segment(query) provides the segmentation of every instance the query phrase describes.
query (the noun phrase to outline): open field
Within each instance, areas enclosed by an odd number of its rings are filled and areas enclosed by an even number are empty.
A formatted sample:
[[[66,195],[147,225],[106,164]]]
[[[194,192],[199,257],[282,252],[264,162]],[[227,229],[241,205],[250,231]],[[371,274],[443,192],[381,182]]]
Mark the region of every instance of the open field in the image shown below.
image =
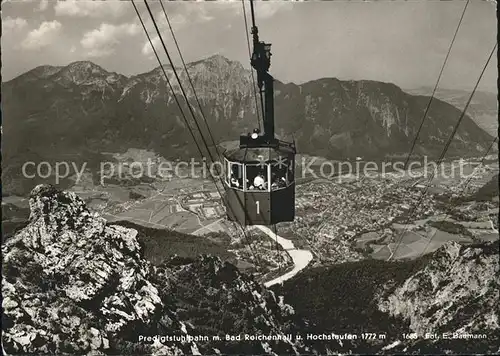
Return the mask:
[[[421,231],[417,232],[413,231],[406,231],[403,236],[400,243],[392,242],[385,246],[383,245],[370,245],[375,250],[370,256],[376,259],[404,259],[412,259],[424,254],[433,252],[444,244],[449,241],[455,241],[459,243],[466,244],[472,243],[473,239],[467,236],[445,232],[436,228],[427,226],[426,231]],[[397,235],[397,241],[399,241],[400,235]],[[488,236],[488,239],[495,239],[491,236]],[[498,232],[495,237],[498,238]]]
[[[478,238],[479,240],[486,241],[494,241],[499,239],[499,235],[497,231],[496,233],[487,233],[481,234]]]
[[[380,245],[372,244],[371,246],[374,250],[374,251],[371,255],[372,258],[380,260],[386,260],[392,255],[391,251],[388,246],[384,245]]]
[[[226,231],[226,228],[222,221],[224,219],[218,219],[214,221],[213,221],[202,227],[201,227],[192,233],[195,235],[201,235],[213,232],[221,232]]]
[[[133,210],[126,211],[117,215],[118,218],[122,220],[126,220],[128,218],[136,220],[144,220],[150,222],[149,219],[151,213],[149,210],[135,209],[131,209]]]
[[[190,233],[201,227],[201,225],[195,215],[191,213],[185,212],[180,212],[168,216],[159,221],[158,224],[171,227],[171,229],[187,233]]]
[[[27,198],[22,197],[12,195],[14,196],[10,196],[2,197],[2,205],[6,204],[10,204],[14,205],[19,208],[29,208],[29,202]]]
[[[454,213],[449,216],[444,203],[430,194],[460,192],[460,179],[438,177],[432,182],[438,186],[429,188],[428,197],[422,201],[423,211],[407,219],[412,206],[420,199],[422,188],[415,187],[422,179],[386,178],[382,177],[357,179],[354,175],[348,179],[304,178],[302,184],[296,186],[296,218],[293,223],[279,224],[279,235],[293,242],[296,248],[311,251],[314,255],[314,263],[332,264],[353,261],[369,257],[382,260],[393,259],[410,259],[435,250],[448,241],[456,241],[466,244],[479,240],[498,240],[498,233],[490,220],[498,210],[491,204],[485,208],[485,203],[469,202],[452,208]],[[226,235],[237,242],[237,246],[221,245],[227,249],[233,249],[237,260],[257,266],[265,265],[272,269],[278,266],[275,253],[275,244],[265,235],[253,240],[256,252],[248,250],[248,243],[239,240],[240,231],[226,220],[223,207],[213,183],[207,180],[190,178],[165,180],[156,179],[148,183],[126,180],[122,182],[118,180],[103,186],[95,185],[90,181],[75,186],[71,189],[87,202],[89,207],[101,213],[110,222],[127,221],[139,226],[155,229],[196,235],[201,239],[210,239],[210,236]],[[28,199],[12,196],[3,199],[13,205],[28,207]],[[489,171],[475,180],[476,184],[488,181],[493,171]],[[465,166],[464,174],[470,174],[474,166]],[[397,243],[406,225],[407,229],[400,244]],[[180,234],[176,243],[181,244],[183,238]],[[162,235],[155,231],[156,236]],[[317,164],[323,161],[318,159]]]

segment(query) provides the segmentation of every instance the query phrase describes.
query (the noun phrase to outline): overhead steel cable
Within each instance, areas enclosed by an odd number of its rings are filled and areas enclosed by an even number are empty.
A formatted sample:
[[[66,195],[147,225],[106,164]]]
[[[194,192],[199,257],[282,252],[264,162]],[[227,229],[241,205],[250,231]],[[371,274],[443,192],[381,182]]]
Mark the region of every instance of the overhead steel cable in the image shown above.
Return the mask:
[[[167,83],[171,91],[177,105],[192,137],[199,152],[201,157],[203,158],[203,152],[197,141],[196,137],[193,131],[190,126],[186,116],[171,84],[169,80],[163,65],[155,48],[152,40],[150,36],[134,1],[132,0],[131,2],[140,21],[152,49],[165,77]],[[258,262],[258,258],[256,257],[251,244],[249,243],[248,245],[255,260]],[[213,176],[215,186],[220,197],[223,198],[219,188],[216,182]],[[242,230],[243,234],[247,241],[250,240],[246,233],[244,229],[240,226]],[[180,87],[182,83],[178,80]],[[153,23],[155,19],[152,17]],[[222,183],[223,187],[225,188],[224,184]],[[188,99],[185,97],[186,101]],[[195,120],[197,119],[193,116]],[[204,146],[208,149],[206,145]],[[147,4],[145,0],[146,6]]]
[[[446,143],[437,162],[437,167],[441,164],[454,137],[457,131],[460,124],[465,116],[466,113],[474,95],[485,72],[492,57],[497,47],[498,43],[495,43],[494,47],[489,55],[487,60],[471,93],[465,106]],[[409,214],[405,225],[411,220],[412,216],[422,202],[425,195],[426,195],[432,181],[434,178],[435,172],[433,169],[431,176],[428,180],[427,184],[418,201],[416,205],[412,209],[410,214]],[[392,258],[401,244],[404,237],[404,234],[408,231],[406,226],[405,226],[399,238],[397,243],[396,248],[391,255],[388,260]]]
[[[498,135],[492,142],[486,152],[483,156],[479,164],[475,169],[476,169],[483,166],[486,158],[489,154],[491,150],[496,142],[498,138]],[[437,229],[431,237],[427,242],[423,250],[419,256],[420,257],[422,257],[425,253],[432,242],[434,238],[437,233],[438,229]],[[464,194],[467,187],[472,180],[475,174],[471,174],[464,183],[464,184],[463,190]],[[441,221],[443,222],[447,220],[447,219],[450,215],[449,211]]]
[[[466,10],[470,0],[467,0],[463,10],[459,21],[453,37],[449,47],[444,61],[439,74],[431,96],[428,102],[418,129],[409,152],[405,161],[403,169],[406,170],[407,166],[412,154],[415,147],[424,123],[426,119],[440,82],[443,73],[450,54],[458,33],[464,18]],[[366,202],[361,209],[362,211],[367,206],[368,202]],[[365,179],[363,176],[362,181]]]
[[[163,64],[153,44],[153,42],[148,32],[144,22],[138,10],[134,0],[130,1],[134,7],[136,13],[143,29],[151,46],[153,52],[156,58],[163,73],[168,86],[172,93],[172,95],[176,103],[179,108],[180,112],[189,131],[200,154],[202,151],[195,137],[194,132],[191,127],[184,112],[184,111],[169,79]]]
[[[200,134],[203,143],[212,164],[215,162],[206,140],[196,118],[196,116],[190,103],[179,76],[173,62],[169,52],[164,42],[163,37],[149,5],[147,1],[148,0],[144,0],[144,3],[155,28],[158,37],[168,59],[175,77],[177,81],[182,94],[185,100],[191,115]],[[211,173],[210,176],[211,176],[217,191],[222,201],[224,199],[215,179]],[[246,233],[244,228],[240,226],[245,237],[248,241],[250,240]],[[226,187],[221,177],[219,177],[222,186],[226,191]],[[257,262],[258,260],[254,253],[254,257]],[[252,249],[251,243],[248,248]],[[243,206],[242,202],[239,201],[240,205]],[[203,155],[201,152],[202,158],[203,160]]]
[[[437,227],[433,235],[428,239],[424,248],[417,258],[417,259],[420,258],[425,255],[426,252],[428,247],[429,247],[432,242],[438,231]],[[498,139],[498,135],[492,142],[489,147],[485,154],[483,156],[480,162],[480,163],[475,169],[484,165],[484,161],[493,147],[493,146]],[[472,175],[468,177],[468,178],[465,182],[463,190],[465,193],[465,190],[472,179],[474,175]],[[412,269],[410,275],[413,275],[417,270],[420,266],[417,262],[416,264],[414,264]],[[441,221],[441,222],[446,221],[450,214],[449,211],[445,216]]]
[[[278,263],[279,257],[278,243],[277,236],[276,224],[273,224],[272,229],[272,230],[274,233],[275,240],[274,241],[275,244],[276,260]],[[279,263],[278,266],[279,268]]]
[[[180,78],[174,65],[173,61],[162,37],[161,32],[156,22],[150,7],[147,1],[148,0],[144,0],[147,10],[150,16],[156,31],[161,44],[164,50],[172,69],[174,75],[179,85],[179,87],[184,98],[189,111],[195,123],[197,129],[199,133],[208,155],[211,161],[214,162],[213,157],[206,140],[204,136],[200,126],[197,120],[194,112],[183,86]]]
[[[463,10],[458,24],[448,50],[442,66],[439,73],[438,78],[434,87],[431,97],[430,97],[418,129],[407,157],[405,161],[404,168],[402,169],[406,170],[407,166],[412,154],[415,147],[424,123],[428,114],[429,110],[434,98],[447,62],[449,57],[456,38],[460,28],[467,8],[470,1],[471,0],[467,0]]]
[[[278,240],[277,224],[274,224],[274,230],[276,241],[276,249],[277,255],[278,269],[279,273],[281,273],[282,265],[282,256],[280,250],[280,246]]]
[[[252,58],[252,54],[250,42],[250,39],[248,31],[248,24],[247,20],[246,9],[244,0],[242,0],[243,13],[245,28],[245,33],[247,41],[249,58]],[[252,83],[255,101],[256,109],[257,119],[259,130],[261,130],[261,127],[259,111],[257,94],[256,83],[252,67],[250,70],[251,71]],[[264,106],[263,102],[262,93],[260,93],[261,108],[262,112],[262,116],[264,116]]]
[[[208,132],[209,136],[218,156],[220,162],[222,162],[221,156],[208,123],[201,104],[197,94],[192,80],[188,70],[181,51],[173,29],[170,22],[169,18],[162,0],[159,1],[161,6],[163,13],[165,17],[174,41],[176,47],[185,71],[189,82],[193,91],[194,96],[200,111],[202,117]]]

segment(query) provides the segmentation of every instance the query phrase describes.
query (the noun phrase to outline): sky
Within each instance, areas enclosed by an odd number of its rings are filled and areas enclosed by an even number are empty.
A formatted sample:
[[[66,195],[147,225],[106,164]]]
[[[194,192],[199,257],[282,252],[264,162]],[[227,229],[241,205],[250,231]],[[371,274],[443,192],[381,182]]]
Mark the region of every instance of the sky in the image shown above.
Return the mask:
[[[257,27],[262,40],[272,43],[272,61],[270,73],[278,80],[297,84],[325,77],[334,77],[344,80],[376,80],[394,83],[406,89],[434,86],[465,4],[465,0],[438,1],[430,0],[359,1],[355,0],[309,1],[255,1]],[[7,81],[39,65],[66,65],[74,61],[89,60],[105,68],[128,76],[146,72],[158,66],[131,2],[115,0],[99,1],[38,1],[7,0],[2,3],[2,81]],[[246,68],[250,68],[242,4],[239,0],[221,1],[163,1],[186,63],[218,54],[242,63]],[[440,88],[472,90],[496,41],[497,31],[495,3],[485,0],[471,0],[440,82]],[[180,64],[166,21],[158,1],[149,0],[150,6],[175,63]],[[494,55],[479,87],[480,90],[497,92],[497,56]],[[137,7],[155,44],[159,44],[152,22],[142,0],[135,0]],[[246,0],[246,11],[250,27],[249,4]],[[167,63],[166,55],[161,58]]]

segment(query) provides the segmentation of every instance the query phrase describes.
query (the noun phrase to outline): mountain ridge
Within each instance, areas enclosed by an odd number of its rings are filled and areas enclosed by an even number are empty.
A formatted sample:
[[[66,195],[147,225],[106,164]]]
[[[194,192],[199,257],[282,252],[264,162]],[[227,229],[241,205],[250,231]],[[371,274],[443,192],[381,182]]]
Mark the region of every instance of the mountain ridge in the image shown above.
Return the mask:
[[[77,61],[65,67],[41,67],[2,84],[3,101],[4,163],[7,184],[20,177],[20,163],[30,160],[56,161],[62,159],[61,152],[80,156],[85,149],[95,152],[124,150],[130,147],[150,149],[168,158],[185,158],[199,155],[159,66],[147,72],[130,77],[108,71],[88,61]],[[427,98],[408,94],[394,84],[371,81],[344,81],[334,78],[325,78],[298,85],[275,80],[275,109],[276,135],[284,139],[295,139],[299,152],[331,159],[346,159],[360,156],[366,159],[382,159],[396,156],[405,157],[418,130],[427,102]],[[251,73],[239,63],[218,55],[188,64],[189,73],[216,143],[235,140],[240,134],[251,131],[258,125],[254,122],[258,116]],[[438,157],[461,112],[452,105],[435,99],[414,150],[416,156]],[[465,116],[449,149],[448,156],[481,155],[493,138],[476,125],[470,117]],[[198,120],[202,119],[187,76],[182,68],[178,73]],[[181,92],[171,68],[164,68],[177,96]],[[198,141],[202,133],[207,138],[208,131],[201,122],[201,133],[194,130]],[[179,97],[184,114],[190,113],[183,98]],[[194,121],[188,114],[187,123],[194,129]]]
[[[493,93],[488,91],[476,91],[472,99],[467,111],[478,125],[488,133],[493,136],[498,136],[498,98],[497,93]],[[442,88],[438,88],[435,93],[435,97],[441,100],[449,103],[462,110],[469,99],[472,90]],[[411,94],[425,95],[428,96],[432,94],[434,88],[426,87],[420,87],[422,88],[407,89],[406,91]]]

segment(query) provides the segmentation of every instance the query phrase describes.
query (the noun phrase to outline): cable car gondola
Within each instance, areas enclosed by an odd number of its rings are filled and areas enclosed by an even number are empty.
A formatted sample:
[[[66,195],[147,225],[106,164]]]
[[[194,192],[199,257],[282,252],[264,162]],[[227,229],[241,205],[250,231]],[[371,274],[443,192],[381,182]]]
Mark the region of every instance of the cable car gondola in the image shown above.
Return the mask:
[[[257,81],[263,105],[262,115],[263,119],[263,134],[257,128],[251,133],[240,136],[239,148],[225,151],[223,155],[225,171],[224,184],[226,185],[225,202],[228,218],[243,225],[273,225],[280,222],[293,221],[295,214],[295,184],[294,173],[296,148],[294,143],[280,140],[275,137],[274,126],[274,96],[273,83],[274,79],[268,72],[270,66],[271,44],[259,41],[258,32],[255,22],[253,3],[250,0],[252,21],[253,51],[251,59],[251,65],[257,72]]]

